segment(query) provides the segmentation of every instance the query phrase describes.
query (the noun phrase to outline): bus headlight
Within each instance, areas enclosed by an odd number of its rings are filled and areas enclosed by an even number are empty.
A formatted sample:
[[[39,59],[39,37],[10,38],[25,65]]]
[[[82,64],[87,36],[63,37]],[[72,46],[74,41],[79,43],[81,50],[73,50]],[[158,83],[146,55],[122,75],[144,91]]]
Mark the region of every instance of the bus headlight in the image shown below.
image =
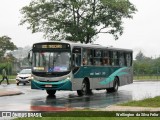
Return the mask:
[[[71,77],[69,76],[65,79],[67,80],[71,80]]]

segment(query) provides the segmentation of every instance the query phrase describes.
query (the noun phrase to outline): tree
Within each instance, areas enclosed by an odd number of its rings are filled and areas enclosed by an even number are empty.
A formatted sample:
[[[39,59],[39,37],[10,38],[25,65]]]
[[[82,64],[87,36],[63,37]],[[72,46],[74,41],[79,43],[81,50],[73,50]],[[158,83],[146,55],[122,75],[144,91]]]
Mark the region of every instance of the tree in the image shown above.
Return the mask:
[[[135,59],[138,61],[141,61],[145,59],[145,57],[143,53],[141,52],[143,51],[139,51],[139,53],[137,54]]]
[[[136,60],[134,60],[133,68],[136,75],[137,74],[151,74],[155,73],[154,70],[154,64],[153,64],[155,60],[151,59],[153,58],[147,57],[141,52],[143,51],[138,51],[140,52],[136,55]]]
[[[140,52],[136,55],[135,59],[138,61],[151,61],[152,59],[153,58],[147,57],[141,52],[143,51],[138,51]]]
[[[79,41],[82,43],[91,43],[94,39],[94,37],[100,33],[108,33],[113,35],[116,40],[121,34],[122,36],[123,30],[123,18],[132,18],[132,14],[133,14],[137,11],[134,5],[128,0],[33,0],[29,5],[24,7],[20,10],[23,15],[23,19],[22,19],[20,24],[22,25],[26,23],[28,23],[28,29],[31,29],[33,34],[34,33],[39,32],[43,32],[45,37],[51,40],[60,40],[64,39],[72,41]]]
[[[11,38],[7,36],[3,36],[1,37],[0,38],[0,61],[1,61],[3,57],[7,50],[13,50],[17,49],[16,45],[14,45],[14,43],[10,41],[11,39]]]

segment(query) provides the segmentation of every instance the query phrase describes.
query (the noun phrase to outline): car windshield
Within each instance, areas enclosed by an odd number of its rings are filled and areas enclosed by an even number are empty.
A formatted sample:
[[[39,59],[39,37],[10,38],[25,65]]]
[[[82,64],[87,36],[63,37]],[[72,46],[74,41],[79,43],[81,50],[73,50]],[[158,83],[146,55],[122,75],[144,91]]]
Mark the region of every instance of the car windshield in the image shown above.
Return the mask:
[[[55,52],[34,52],[33,55],[33,71],[38,72],[65,72],[70,70],[70,52],[57,52],[53,51]]]
[[[20,74],[31,74],[31,69],[24,69],[20,71]]]

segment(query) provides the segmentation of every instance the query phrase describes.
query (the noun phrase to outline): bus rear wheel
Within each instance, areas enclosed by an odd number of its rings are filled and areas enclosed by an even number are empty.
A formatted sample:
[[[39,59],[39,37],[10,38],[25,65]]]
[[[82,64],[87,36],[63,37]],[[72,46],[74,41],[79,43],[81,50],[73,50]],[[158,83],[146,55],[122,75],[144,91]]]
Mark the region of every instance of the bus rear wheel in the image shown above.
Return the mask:
[[[56,92],[56,90],[46,90],[47,94],[50,96],[54,96]]]
[[[119,85],[118,78],[116,76],[114,80],[113,87],[112,88],[108,88],[107,91],[108,93],[117,92],[118,90]]]
[[[85,79],[82,84],[81,90],[77,90],[77,94],[80,96],[86,95],[91,93],[91,90],[89,88],[89,84]]]

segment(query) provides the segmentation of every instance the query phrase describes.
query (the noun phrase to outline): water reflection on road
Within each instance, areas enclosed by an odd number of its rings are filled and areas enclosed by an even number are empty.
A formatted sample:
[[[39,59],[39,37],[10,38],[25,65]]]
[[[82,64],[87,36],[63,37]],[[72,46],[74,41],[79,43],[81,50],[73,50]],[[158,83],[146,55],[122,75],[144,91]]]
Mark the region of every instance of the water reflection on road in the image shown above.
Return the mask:
[[[75,94],[69,94],[68,97],[62,97],[64,96],[59,97],[53,96],[54,97],[47,96],[45,100],[32,100],[31,103],[33,106],[42,105],[56,106],[63,107],[69,107],[73,108],[74,107],[91,108],[100,108],[105,107],[109,105],[114,104],[118,102],[122,102],[130,100],[132,100],[132,97],[131,92],[127,92],[127,94],[125,94],[125,91],[120,91],[116,93],[107,94],[105,91],[97,93],[93,93],[93,95],[87,96],[79,97]]]
[[[30,86],[20,86],[12,85],[3,87],[6,89],[14,89],[22,91],[25,94],[14,96],[12,96],[0,97],[0,103],[4,103],[0,105],[0,110],[29,110],[35,111],[33,110],[44,111],[66,111],[75,108],[93,108],[97,109],[102,108],[106,108],[106,107],[114,104],[128,101],[133,100],[138,100],[150,97],[159,96],[160,94],[160,82],[134,82],[133,84],[127,85],[119,88],[119,91],[115,93],[108,93],[107,94],[105,90],[101,90],[99,91],[93,90],[93,94],[91,95],[79,97],[75,91],[57,91],[56,95],[51,97],[46,95],[48,94],[44,91],[38,90],[32,90],[31,91]],[[4,86],[0,86],[0,90],[2,87]],[[19,107],[22,106],[24,107]]]
[[[45,100],[41,100],[37,101],[33,100],[31,102],[32,105],[41,105],[56,106],[63,107],[80,108],[104,108],[110,105],[112,105],[118,103],[124,102],[132,100],[138,100],[142,99],[156,96],[160,95],[160,82],[135,82],[134,84],[128,85],[121,87],[120,88],[118,92],[114,93],[107,93],[105,92],[107,91],[103,90],[98,91],[94,90],[92,95],[80,97],[78,97],[76,93],[70,92],[68,94],[64,93],[62,93],[52,97],[47,96]]]

